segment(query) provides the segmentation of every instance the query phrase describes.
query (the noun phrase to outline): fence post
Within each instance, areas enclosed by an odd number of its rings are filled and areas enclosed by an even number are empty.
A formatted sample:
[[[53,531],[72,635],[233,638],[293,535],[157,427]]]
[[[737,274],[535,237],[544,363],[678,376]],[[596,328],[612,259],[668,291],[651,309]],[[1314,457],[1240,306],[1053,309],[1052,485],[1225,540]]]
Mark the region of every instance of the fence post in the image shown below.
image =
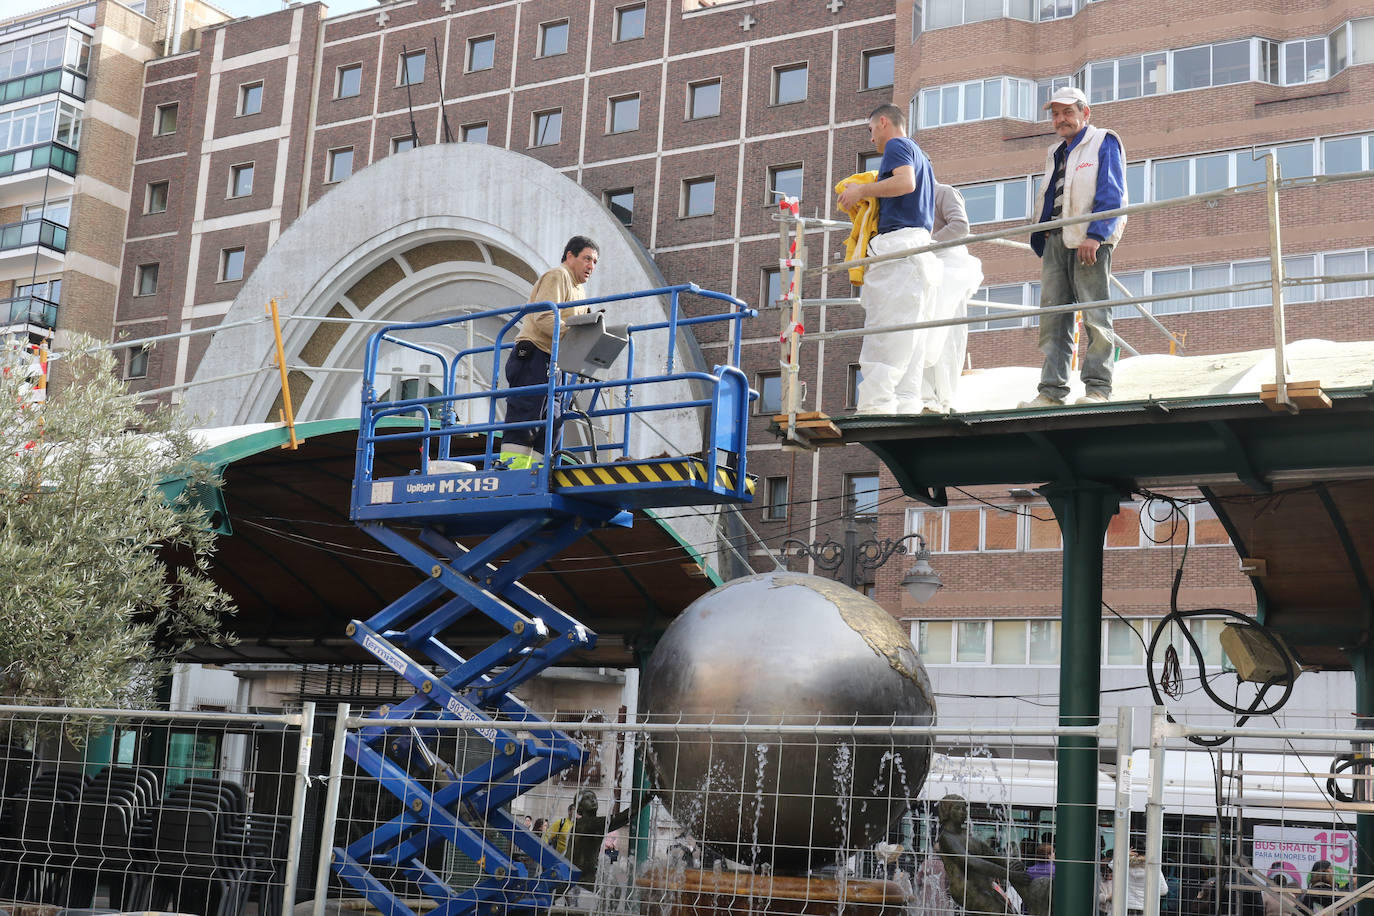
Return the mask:
[[[332,860],[333,840],[336,828],[338,805],[340,800],[343,765],[347,732],[346,722],[351,714],[351,706],[347,703],[337,703],[325,806],[320,832],[319,852],[313,906],[313,916],[324,916]]]
[[[300,713],[300,736],[294,782],[294,790],[285,867],[283,898],[283,916],[291,916],[295,903],[295,893],[300,863],[306,796],[308,786],[311,751],[313,740],[315,706],[314,702],[305,702]]]
[[[1134,709],[1126,706],[1118,707],[1116,746],[1116,789],[1114,803],[1114,831],[1112,877],[1112,911],[1115,916],[1125,916],[1128,878],[1131,800],[1134,774],[1133,763],[1133,743]]]
[[[1145,916],[1158,916],[1160,909],[1160,886],[1162,851],[1163,816],[1164,812],[1163,797],[1166,712],[1163,706],[1153,706],[1151,714],[1150,745],[1150,778],[1146,811],[1146,849]]]

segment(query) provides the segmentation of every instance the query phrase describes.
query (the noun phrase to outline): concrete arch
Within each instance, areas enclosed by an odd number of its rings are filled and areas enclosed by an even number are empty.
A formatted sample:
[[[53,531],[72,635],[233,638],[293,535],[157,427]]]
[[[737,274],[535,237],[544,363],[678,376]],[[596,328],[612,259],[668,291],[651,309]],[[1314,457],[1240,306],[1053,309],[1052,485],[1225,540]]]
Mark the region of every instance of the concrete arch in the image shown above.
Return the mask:
[[[583,188],[554,169],[517,153],[484,145],[456,143],[423,147],[386,158],[350,177],[314,204],[275,242],[249,276],[222,322],[228,324],[260,316],[267,301],[276,296],[284,318],[283,337],[291,379],[298,420],[357,416],[358,376],[325,371],[360,367],[363,342],[374,325],[292,320],[302,316],[328,316],[402,321],[428,319],[460,309],[523,303],[537,275],[557,263],[564,242],[575,233],[592,236],[601,247],[601,261],[588,287],[592,296],[665,285],[663,278],[637,241]],[[182,403],[207,426],[275,421],[281,385],[275,372],[261,371],[243,377],[209,381],[273,365],[274,340],[270,325],[261,323],[214,334]],[[694,417],[684,416],[655,434],[654,452],[670,438],[685,452],[698,448],[700,431]],[[666,318],[664,302],[648,300],[612,306],[615,322],[639,323]],[[693,339],[677,342],[688,364],[705,365]],[[652,345],[635,356],[640,366],[663,365]]]

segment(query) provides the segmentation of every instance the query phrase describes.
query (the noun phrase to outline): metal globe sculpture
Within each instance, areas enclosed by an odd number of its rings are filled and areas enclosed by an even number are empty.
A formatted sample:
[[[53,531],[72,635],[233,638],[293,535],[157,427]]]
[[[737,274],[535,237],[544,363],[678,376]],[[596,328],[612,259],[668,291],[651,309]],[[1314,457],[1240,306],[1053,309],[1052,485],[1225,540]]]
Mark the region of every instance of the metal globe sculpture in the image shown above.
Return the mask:
[[[833,862],[837,850],[863,848],[881,840],[920,789],[931,763],[929,737],[894,739],[882,730],[819,734],[811,726],[931,725],[936,719],[930,681],[904,629],[876,602],[832,580],[781,570],[732,581],[699,598],[667,629],[642,674],[641,707],[653,723],[715,724],[708,730],[679,729],[651,733],[648,750],[652,777],[673,818],[726,857],[750,864],[770,863],[776,871],[799,871]]]

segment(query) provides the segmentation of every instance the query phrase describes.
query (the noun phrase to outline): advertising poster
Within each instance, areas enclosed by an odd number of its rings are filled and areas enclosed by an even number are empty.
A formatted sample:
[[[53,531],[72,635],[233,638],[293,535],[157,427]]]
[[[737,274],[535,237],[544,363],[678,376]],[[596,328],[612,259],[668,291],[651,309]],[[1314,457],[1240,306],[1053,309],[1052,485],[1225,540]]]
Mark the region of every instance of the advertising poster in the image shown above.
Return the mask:
[[[1313,864],[1322,860],[1330,862],[1338,886],[1348,883],[1354,852],[1354,832],[1350,830],[1317,827],[1313,828],[1275,825],[1257,825],[1254,829],[1252,862],[1257,869],[1262,869],[1271,880],[1275,874],[1283,874],[1293,885],[1306,888],[1308,874]]]

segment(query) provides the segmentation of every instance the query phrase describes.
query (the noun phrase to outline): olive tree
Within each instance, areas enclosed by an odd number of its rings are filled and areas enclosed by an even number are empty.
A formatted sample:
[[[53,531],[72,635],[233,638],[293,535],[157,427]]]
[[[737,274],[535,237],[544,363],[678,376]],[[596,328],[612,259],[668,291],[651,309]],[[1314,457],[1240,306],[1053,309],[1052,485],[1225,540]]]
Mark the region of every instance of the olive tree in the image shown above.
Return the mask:
[[[196,445],[184,419],[174,409],[143,410],[116,377],[112,353],[81,340],[62,358],[62,385],[43,401],[37,391],[37,357],[27,345],[11,342],[0,345],[0,700],[57,701],[65,705],[95,707],[147,705],[177,654],[192,643],[224,640],[221,622],[233,605],[207,574],[215,538],[196,493],[217,483],[210,468],[195,462]]]

